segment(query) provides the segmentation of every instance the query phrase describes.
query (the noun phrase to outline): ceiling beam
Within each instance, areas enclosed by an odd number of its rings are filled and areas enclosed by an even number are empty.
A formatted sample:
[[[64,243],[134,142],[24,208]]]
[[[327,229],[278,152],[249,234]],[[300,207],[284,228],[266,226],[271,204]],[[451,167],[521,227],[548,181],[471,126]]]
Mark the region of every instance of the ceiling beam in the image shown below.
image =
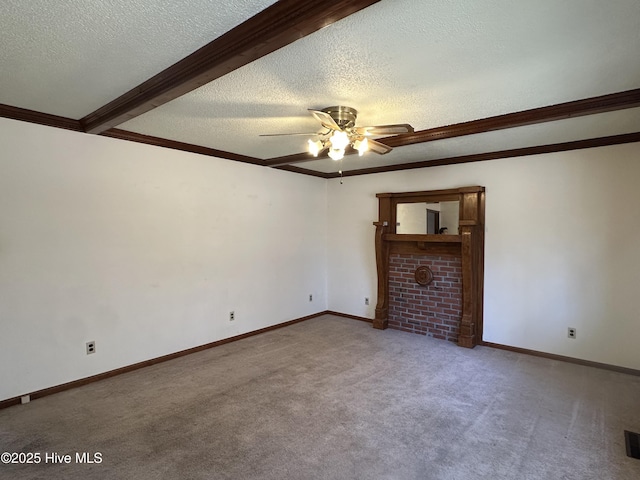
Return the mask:
[[[324,178],[338,178],[413,169],[476,162],[506,158],[521,157],[540,154],[544,154],[622,144],[640,142],[640,132],[631,133],[552,144],[483,153],[415,162],[345,171],[341,175],[337,173],[325,173]]]
[[[97,134],[116,126],[185,94],[259,58],[375,3],[381,0],[334,0],[328,3],[316,0],[280,0],[259,13],[173,65],[80,120],[85,132]]]
[[[449,138],[475,134],[535,124],[581,116],[608,112],[640,106],[640,89],[626,91],[538,108],[506,114],[445,126],[437,127],[416,132],[378,139],[382,143],[391,147],[399,147]],[[268,166],[276,166],[318,160],[307,152],[287,156],[273,158],[265,160]]]

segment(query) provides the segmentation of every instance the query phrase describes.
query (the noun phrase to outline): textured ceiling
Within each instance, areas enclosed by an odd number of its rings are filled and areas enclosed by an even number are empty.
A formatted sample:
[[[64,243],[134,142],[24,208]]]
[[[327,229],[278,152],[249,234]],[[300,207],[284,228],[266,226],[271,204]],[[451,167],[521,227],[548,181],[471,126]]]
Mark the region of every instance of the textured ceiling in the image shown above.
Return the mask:
[[[274,2],[270,0],[235,0],[231,2],[210,0],[1,0],[0,8],[0,103],[78,119],[93,111],[166,68],[257,13]]]
[[[318,131],[318,125],[306,110],[344,104],[359,109],[358,125],[410,123],[418,130],[640,88],[640,2],[636,0],[539,0],[530,3],[507,0],[383,0],[117,127],[122,129],[263,159],[299,153],[305,150],[306,137],[262,137],[258,134]],[[78,119],[111,100],[268,6],[272,2],[142,1],[115,0],[98,2],[28,0],[5,0],[0,7],[2,49],[0,53],[0,103]],[[401,147],[386,155],[346,156],[342,169],[349,170],[541,145],[640,131],[639,108],[618,111]],[[329,173],[340,167],[330,159],[301,163],[296,166]]]

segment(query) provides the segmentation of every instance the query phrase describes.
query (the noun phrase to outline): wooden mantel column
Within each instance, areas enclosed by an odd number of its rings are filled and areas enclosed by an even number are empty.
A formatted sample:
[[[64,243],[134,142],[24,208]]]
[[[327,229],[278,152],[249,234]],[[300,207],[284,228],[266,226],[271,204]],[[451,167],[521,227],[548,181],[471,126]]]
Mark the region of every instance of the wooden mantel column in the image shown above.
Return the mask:
[[[384,235],[388,233],[391,220],[391,197],[384,194],[379,194],[379,221],[374,223],[376,228],[375,237],[375,243],[377,274],[378,278],[377,299],[373,327],[377,329],[386,329],[388,325],[388,312],[389,296],[388,292],[389,256],[389,245],[384,239]]]
[[[478,191],[477,187],[459,189],[461,197],[459,226],[462,239],[461,249],[462,253],[463,301],[463,313],[461,321],[458,345],[471,348],[481,341],[483,276],[484,238],[484,189]],[[481,332],[477,338],[477,331]]]
[[[390,193],[377,194],[379,201],[379,218],[375,225],[375,245],[378,280],[378,296],[373,327],[379,329],[387,329],[389,310],[389,259],[391,254],[395,252],[426,254],[447,252],[460,257],[462,266],[462,313],[458,338],[458,345],[471,348],[482,341],[483,317],[484,241],[484,206],[485,188],[480,186],[472,186],[453,189],[433,191]],[[409,234],[396,234],[397,207],[398,203],[428,203],[459,200],[459,235]]]

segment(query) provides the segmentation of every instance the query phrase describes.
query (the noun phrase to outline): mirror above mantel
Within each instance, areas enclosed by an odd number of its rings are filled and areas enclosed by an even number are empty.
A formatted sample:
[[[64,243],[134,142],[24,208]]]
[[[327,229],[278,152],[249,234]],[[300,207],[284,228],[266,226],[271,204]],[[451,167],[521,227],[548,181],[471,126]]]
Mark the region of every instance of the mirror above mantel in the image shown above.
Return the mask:
[[[430,202],[398,203],[396,209],[396,234],[435,234],[458,235],[459,219],[459,200],[454,201]]]

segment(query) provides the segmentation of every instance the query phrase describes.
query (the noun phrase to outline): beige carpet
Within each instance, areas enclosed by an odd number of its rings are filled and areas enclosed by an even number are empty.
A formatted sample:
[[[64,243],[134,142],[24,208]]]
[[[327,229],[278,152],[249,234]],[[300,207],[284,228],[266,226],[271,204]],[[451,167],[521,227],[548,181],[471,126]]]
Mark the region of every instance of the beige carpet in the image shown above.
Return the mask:
[[[640,378],[616,373],[481,347],[469,351],[446,342],[404,332],[375,330],[367,323],[329,316],[325,316],[199,353],[0,411],[0,452],[39,452],[43,458],[39,465],[0,465],[1,479],[317,479],[512,479],[639,480],[640,461],[626,457],[623,430],[640,431]],[[72,454],[72,464],[44,464],[44,453]],[[101,453],[101,464],[76,464],[75,452]]]

